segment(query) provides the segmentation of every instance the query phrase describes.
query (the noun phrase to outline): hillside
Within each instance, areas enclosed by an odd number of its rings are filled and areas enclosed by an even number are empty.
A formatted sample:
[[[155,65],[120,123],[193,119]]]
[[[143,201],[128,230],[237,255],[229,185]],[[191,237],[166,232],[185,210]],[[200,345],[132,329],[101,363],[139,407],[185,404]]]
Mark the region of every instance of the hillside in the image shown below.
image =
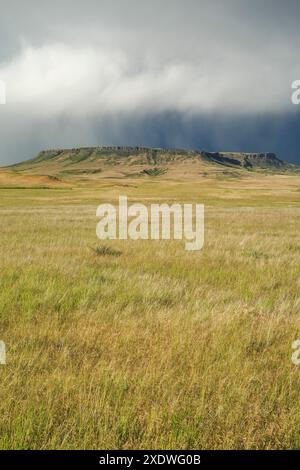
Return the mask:
[[[279,159],[272,153],[209,152],[183,149],[169,149],[138,147],[86,147],[88,148],[58,149],[43,150],[37,156],[30,160],[4,168],[0,172],[0,184],[12,184],[21,185],[25,184],[48,185],[65,185],[88,180],[95,181],[105,178],[146,178],[163,177],[167,179],[192,179],[200,177],[211,178],[241,178],[248,177],[251,172],[268,173],[289,173],[297,170],[298,168]]]
[[[25,165],[37,165],[52,162],[59,163],[65,166],[69,164],[73,165],[84,162],[97,168],[99,164],[112,164],[112,159],[115,164],[129,163],[130,164],[158,164],[179,162],[183,160],[196,160],[209,162],[237,168],[263,168],[267,169],[274,168],[285,168],[288,164],[277,158],[275,154],[271,153],[206,152],[202,151],[182,149],[169,149],[157,148],[135,147],[88,147],[86,148],[60,149],[53,149],[41,151],[36,157],[26,162],[14,166],[21,167]]]

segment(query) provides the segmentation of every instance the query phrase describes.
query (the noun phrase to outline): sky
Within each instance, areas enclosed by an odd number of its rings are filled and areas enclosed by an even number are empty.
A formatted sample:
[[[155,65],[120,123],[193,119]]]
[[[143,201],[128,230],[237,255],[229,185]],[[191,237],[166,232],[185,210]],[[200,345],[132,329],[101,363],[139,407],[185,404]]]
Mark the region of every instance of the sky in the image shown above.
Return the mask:
[[[33,158],[41,149],[101,145],[122,145],[188,148],[211,151],[273,152],[283,159],[300,164],[300,106],[292,103],[292,82],[300,79],[300,4],[299,0],[182,0],[54,0],[50,2],[33,0],[0,0],[0,80],[6,84],[6,105],[0,105],[0,166]]]

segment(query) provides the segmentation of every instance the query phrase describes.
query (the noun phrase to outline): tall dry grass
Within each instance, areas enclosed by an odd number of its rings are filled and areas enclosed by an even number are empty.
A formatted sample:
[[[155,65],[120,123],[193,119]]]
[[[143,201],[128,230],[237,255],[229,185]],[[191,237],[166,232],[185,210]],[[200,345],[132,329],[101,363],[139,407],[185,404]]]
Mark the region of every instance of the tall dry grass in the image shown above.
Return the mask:
[[[5,449],[149,448],[205,449],[260,448],[299,448],[300,386],[300,369],[291,363],[291,342],[300,336],[300,284],[299,241],[300,219],[298,178],[281,188],[251,183],[248,190],[240,183],[220,184],[214,193],[213,187],[160,181],[127,185],[122,181],[96,187],[57,191],[47,190],[1,190],[1,215],[0,339],[5,341],[7,349],[7,366],[0,366],[0,448]],[[110,242],[108,246],[123,253],[118,256],[107,256],[89,249],[97,246],[95,208],[101,201],[116,198],[119,193],[126,194],[133,200],[149,203],[153,200],[193,200],[206,203],[206,237],[204,249],[199,252],[185,252],[183,242],[144,241]]]

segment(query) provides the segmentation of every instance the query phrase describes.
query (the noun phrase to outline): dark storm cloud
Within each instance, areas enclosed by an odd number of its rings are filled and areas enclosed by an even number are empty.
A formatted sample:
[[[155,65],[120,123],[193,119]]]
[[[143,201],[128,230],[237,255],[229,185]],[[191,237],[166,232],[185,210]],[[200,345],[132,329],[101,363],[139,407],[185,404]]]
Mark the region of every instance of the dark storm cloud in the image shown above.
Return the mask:
[[[274,151],[294,162],[299,158],[297,135],[299,112],[291,103],[291,81],[300,78],[300,66],[297,62],[300,39],[299,27],[300,5],[299,1],[201,1],[197,0],[152,2],[130,0],[90,1],[72,1],[66,0],[47,2],[12,0],[8,3],[1,1],[0,35],[0,78],[7,83],[7,106],[0,106],[0,162],[6,163],[29,158],[43,147],[113,144],[198,147],[210,150]]]

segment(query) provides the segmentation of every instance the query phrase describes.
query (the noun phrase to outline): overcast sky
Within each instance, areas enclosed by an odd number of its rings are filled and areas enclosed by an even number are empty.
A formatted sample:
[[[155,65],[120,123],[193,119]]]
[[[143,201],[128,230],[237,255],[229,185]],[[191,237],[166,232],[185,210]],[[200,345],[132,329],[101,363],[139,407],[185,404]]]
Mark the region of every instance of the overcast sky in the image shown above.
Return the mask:
[[[181,0],[108,0],[54,0],[50,2],[33,0],[0,0],[0,80],[5,81],[7,89],[7,105],[0,105],[0,163],[4,164],[29,159],[44,148],[101,145],[131,145],[185,147],[209,150],[275,152],[282,158],[300,163],[300,107],[291,103],[291,82],[300,78],[300,0]]]

